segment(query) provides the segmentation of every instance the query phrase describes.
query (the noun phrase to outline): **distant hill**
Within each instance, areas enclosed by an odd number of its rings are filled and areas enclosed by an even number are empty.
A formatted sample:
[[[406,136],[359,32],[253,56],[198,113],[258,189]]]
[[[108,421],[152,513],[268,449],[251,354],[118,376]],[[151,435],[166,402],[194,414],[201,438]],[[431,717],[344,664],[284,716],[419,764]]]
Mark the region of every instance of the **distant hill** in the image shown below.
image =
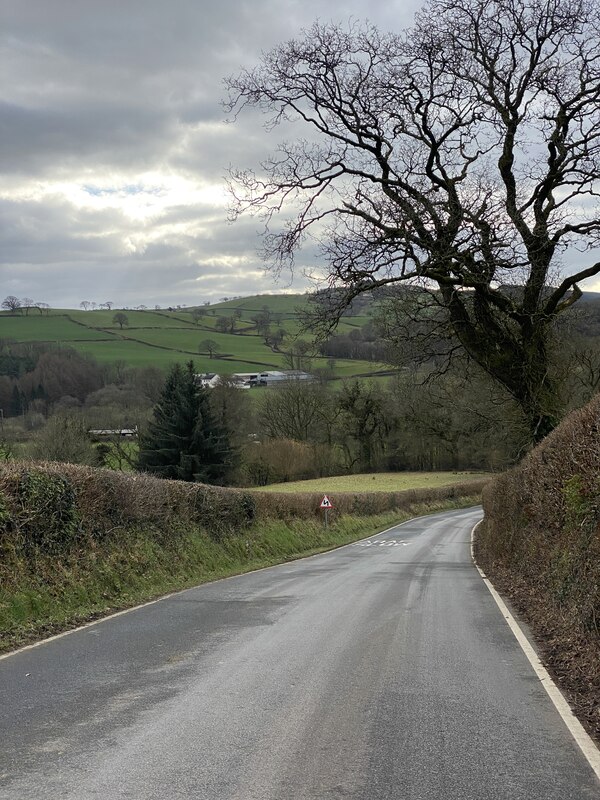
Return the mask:
[[[156,366],[165,369],[173,363],[193,359],[199,371],[227,374],[290,367],[288,352],[300,341],[310,341],[310,336],[301,332],[301,312],[309,306],[308,294],[266,294],[225,300],[210,305],[173,309],[122,310],[128,319],[122,328],[112,320],[120,309],[105,310],[51,309],[41,313],[36,307],[20,313],[0,312],[0,344],[11,341],[53,343],[70,346],[105,363],[122,361],[131,366]],[[362,358],[336,357],[334,365],[327,357],[311,356],[311,370],[328,370],[335,378],[389,375],[389,369],[385,364],[363,359],[374,357],[368,351]],[[600,337],[600,293],[586,292],[571,312],[570,323],[575,332],[584,337]],[[367,294],[345,313],[336,330],[337,337],[352,334],[368,325],[379,298]]]
[[[22,313],[0,312],[0,342],[39,342],[66,345],[93,356],[102,363],[122,361],[131,366],[156,366],[166,369],[170,364],[193,359],[198,371],[209,371],[221,374],[283,368],[290,365],[286,354],[302,337],[299,311],[307,302],[307,295],[260,295],[246,298],[228,300],[208,306],[162,310],[131,310],[127,309],[95,310],[51,309],[42,313],[34,308]],[[353,359],[336,359],[332,374],[337,378],[379,373],[386,369],[384,365]],[[348,331],[365,323],[367,318],[349,316],[340,323],[340,331]],[[311,357],[311,369],[331,369],[331,363],[326,357]],[[122,327],[113,321],[116,313],[123,311],[128,321]],[[274,343],[269,341],[269,331],[274,337]]]
[[[279,313],[296,318],[300,309],[306,308],[308,301],[308,294],[265,294],[239,298],[234,298],[213,303],[208,306],[199,306],[210,310],[216,310],[224,312],[240,309],[249,314],[260,312],[265,306],[273,313]]]

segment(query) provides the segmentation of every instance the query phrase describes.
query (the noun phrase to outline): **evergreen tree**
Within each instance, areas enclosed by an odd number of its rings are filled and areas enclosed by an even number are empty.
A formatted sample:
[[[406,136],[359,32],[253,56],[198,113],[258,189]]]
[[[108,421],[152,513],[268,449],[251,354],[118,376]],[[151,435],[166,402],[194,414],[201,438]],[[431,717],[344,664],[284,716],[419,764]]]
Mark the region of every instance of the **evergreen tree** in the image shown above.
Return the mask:
[[[9,410],[9,416],[18,416],[24,413],[27,409],[27,404],[26,397],[20,389],[17,384],[14,384]]]
[[[230,444],[226,428],[216,420],[211,412],[208,390],[196,386],[193,362],[189,361],[184,370],[179,364],[173,367],[166,380],[159,400],[153,411],[153,417],[146,433],[141,437],[138,468],[164,478],[211,483],[222,483],[234,459],[234,451]]]

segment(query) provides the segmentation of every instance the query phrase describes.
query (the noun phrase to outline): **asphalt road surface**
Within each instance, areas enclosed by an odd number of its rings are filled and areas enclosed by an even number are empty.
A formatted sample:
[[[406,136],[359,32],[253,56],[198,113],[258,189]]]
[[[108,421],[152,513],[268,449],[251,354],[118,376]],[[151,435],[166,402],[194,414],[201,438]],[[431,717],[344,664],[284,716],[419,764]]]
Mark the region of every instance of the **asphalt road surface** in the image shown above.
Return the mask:
[[[0,660],[0,799],[5,800],[180,800],[535,800],[576,800],[600,797],[600,786],[532,670],[470,560],[469,538],[479,510],[450,512],[412,521],[371,539],[320,556],[202,586]]]

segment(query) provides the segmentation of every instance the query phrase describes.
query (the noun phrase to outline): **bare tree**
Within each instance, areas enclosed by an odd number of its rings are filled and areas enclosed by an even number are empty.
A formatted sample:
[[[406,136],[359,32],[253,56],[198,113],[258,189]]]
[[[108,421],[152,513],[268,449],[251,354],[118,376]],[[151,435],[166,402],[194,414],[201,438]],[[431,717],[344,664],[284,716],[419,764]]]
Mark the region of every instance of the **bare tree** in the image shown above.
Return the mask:
[[[265,334],[265,343],[275,351],[279,351],[282,343],[286,335],[286,330],[280,328],[275,331],[270,331]]]
[[[34,300],[26,297],[21,299],[21,306],[25,311],[25,315],[28,316],[29,310],[35,306]]]
[[[85,301],[85,300],[80,302],[80,308],[85,311],[89,310],[91,306],[91,302],[89,301]]]
[[[262,430],[271,438],[286,438],[301,441],[318,441],[325,423],[326,411],[331,403],[331,397],[319,384],[297,380],[289,380],[266,392],[261,401],[258,415]]]
[[[294,370],[309,370],[311,366],[311,361],[309,355],[312,348],[311,344],[304,340],[297,340],[290,345],[288,351],[284,353],[284,363],[287,368]]]
[[[137,448],[132,448],[130,439],[124,439],[117,435],[110,436],[105,446],[105,465],[117,470],[126,471],[132,469],[136,470],[137,460]]]
[[[243,314],[242,310],[238,308],[234,310],[230,319],[230,332],[233,333],[235,332],[235,327],[237,322],[242,319]]]
[[[385,443],[393,423],[393,418],[387,403],[385,394],[380,386],[355,380],[344,384],[338,396],[338,425],[347,466],[351,469],[357,467],[364,471],[382,467],[379,461],[385,450]]]
[[[128,326],[129,323],[127,315],[121,311],[115,314],[112,320],[114,324],[119,324],[121,331],[123,328],[123,326]]]
[[[373,27],[314,25],[302,40],[286,43],[265,56],[260,66],[229,79],[228,110],[238,113],[245,105],[258,106],[268,114],[270,128],[291,119],[313,131],[309,136],[294,135],[259,171],[233,172],[234,217],[247,210],[265,214],[267,225],[263,254],[278,269],[293,265],[295,253],[310,234],[317,239],[328,263],[327,282],[335,290],[324,295],[328,328],[355,296],[378,287],[407,281],[435,289],[462,349],[517,400],[534,441],[549,433],[560,415],[560,392],[550,368],[549,344],[554,320],[581,297],[579,282],[600,273],[600,264],[590,252],[600,241],[600,219],[596,205],[600,164],[600,18],[598,1],[589,0],[429,0],[409,32],[385,35]],[[561,256],[568,251],[574,265],[561,271]],[[282,230],[275,229],[274,214],[286,211]]]
[[[267,337],[270,332],[270,327],[272,320],[272,314],[267,306],[263,306],[262,310],[251,317],[251,320],[255,323],[257,332],[260,336]]]
[[[235,322],[234,318],[218,316],[215,322],[215,328],[216,330],[224,333],[230,331],[232,324],[232,320],[235,327]]]
[[[22,307],[21,302],[16,296],[10,295],[4,299],[1,305],[2,308],[13,313],[18,311],[22,314]]]
[[[210,360],[220,351],[220,347],[214,340],[210,339],[205,339],[199,343],[199,352],[202,353],[208,352]]]

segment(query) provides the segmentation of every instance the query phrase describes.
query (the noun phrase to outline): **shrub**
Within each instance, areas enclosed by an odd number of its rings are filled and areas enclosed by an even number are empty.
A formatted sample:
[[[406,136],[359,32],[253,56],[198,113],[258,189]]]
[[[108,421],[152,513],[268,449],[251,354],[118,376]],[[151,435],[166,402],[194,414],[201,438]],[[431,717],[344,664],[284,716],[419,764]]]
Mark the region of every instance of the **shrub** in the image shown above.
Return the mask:
[[[312,476],[314,472],[314,449],[310,444],[303,442],[287,439],[268,439],[261,443],[253,443],[246,447],[244,459],[246,472],[250,482],[256,485],[263,485],[276,482],[285,482]]]
[[[17,522],[26,546],[38,546],[49,551],[54,549],[68,546],[75,538],[78,530],[79,516],[77,512],[75,492],[67,477],[55,474],[50,474],[38,469],[28,469],[23,472],[18,483],[17,494],[20,507]]]
[[[94,464],[96,459],[96,453],[87,433],[87,428],[84,420],[77,416],[64,413],[53,415],[33,441],[30,450],[32,456],[37,459],[52,460],[80,464]]]
[[[222,538],[225,534],[230,533],[248,526],[254,519],[256,515],[256,502],[252,495],[244,491],[222,489],[201,485],[195,486],[194,499],[195,519],[203,527],[216,539]]]

